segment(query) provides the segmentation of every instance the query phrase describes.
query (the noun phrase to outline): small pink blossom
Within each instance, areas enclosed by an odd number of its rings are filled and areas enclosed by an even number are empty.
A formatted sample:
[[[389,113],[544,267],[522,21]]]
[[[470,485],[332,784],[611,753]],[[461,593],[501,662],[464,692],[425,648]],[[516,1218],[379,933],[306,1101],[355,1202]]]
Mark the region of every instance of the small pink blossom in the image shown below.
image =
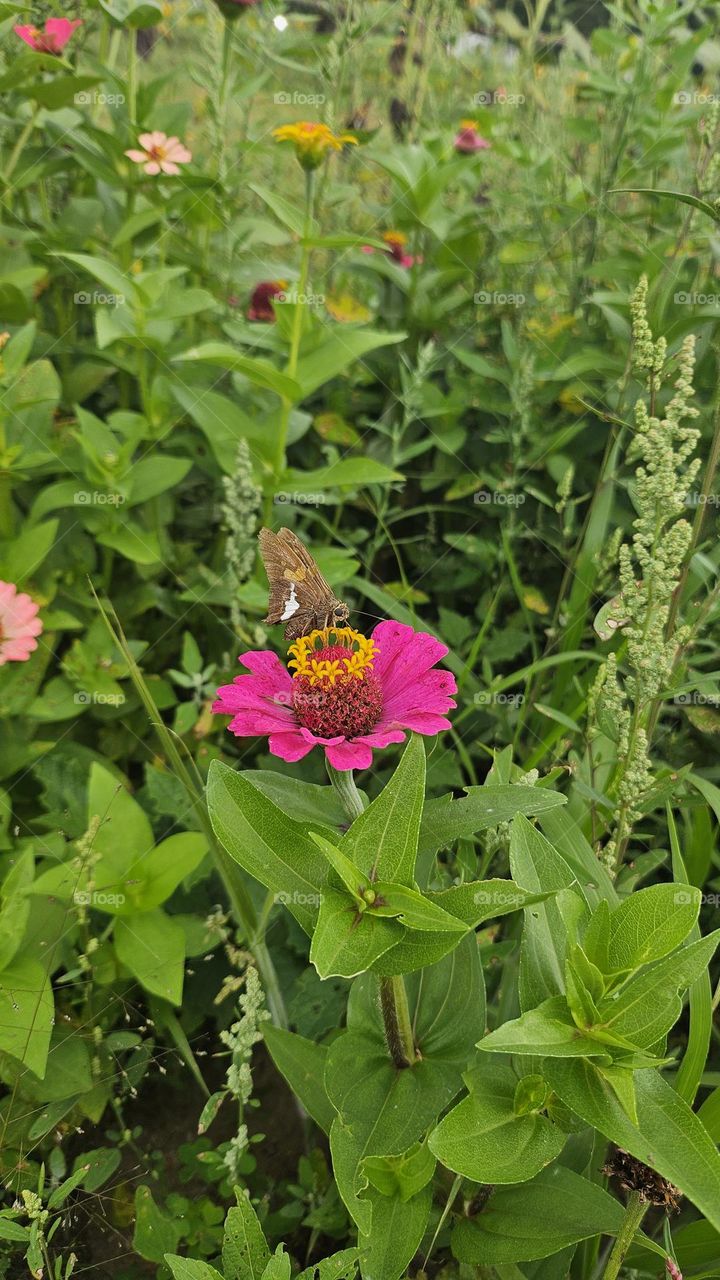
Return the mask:
[[[395,231],[384,232],[382,238],[386,245],[386,255],[406,269],[413,267],[416,263],[420,264],[423,260],[421,256],[406,253],[407,238],[403,233]],[[360,250],[368,255],[375,252],[374,246],[363,245]]]
[[[55,55],[59,55],[71,38],[76,28],[82,24],[82,20],[71,20],[64,18],[48,18],[42,31],[33,25],[18,25],[14,27],[15,33],[35,51]]]
[[[0,580],[0,667],[9,661],[25,661],[37,647],[36,637],[42,633],[43,626],[38,616],[38,606],[29,595],[18,591],[16,585]]]
[[[219,689],[213,712],[232,716],[228,730],[239,737],[267,735],[270,753],[290,762],[298,761],[319,745],[336,770],[366,769],[371,765],[373,751],[404,740],[407,730],[431,736],[451,727],[446,713],[454,706],[455,676],[435,665],[449,653],[447,647],[430,635],[395,621],[383,621],[376,626],[369,640],[348,628],[332,628],[304,637],[291,647],[293,677],[273,651],[250,651],[239,657],[250,673]]]
[[[453,145],[456,151],[468,154],[488,149],[492,145],[479,132],[475,121],[463,120],[455,137]]]
[[[128,149],[124,154],[135,163],[142,166],[145,173],[152,176],[162,173],[168,175],[176,175],[180,173],[179,165],[191,162],[192,154],[175,136],[168,138],[165,133],[157,131],[140,134],[138,139],[141,149]]]

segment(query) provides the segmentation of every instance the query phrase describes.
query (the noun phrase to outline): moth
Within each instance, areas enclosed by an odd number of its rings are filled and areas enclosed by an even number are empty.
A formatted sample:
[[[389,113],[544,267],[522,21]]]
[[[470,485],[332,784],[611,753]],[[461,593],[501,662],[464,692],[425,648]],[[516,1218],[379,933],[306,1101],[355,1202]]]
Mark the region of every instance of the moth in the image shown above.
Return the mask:
[[[286,623],[284,634],[286,639],[293,640],[308,634],[313,630],[346,625],[349,614],[348,606],[336,597],[320,572],[313,558],[298,537],[289,528],[281,528],[277,534],[264,527],[259,534],[260,549],[270,585],[267,624]]]

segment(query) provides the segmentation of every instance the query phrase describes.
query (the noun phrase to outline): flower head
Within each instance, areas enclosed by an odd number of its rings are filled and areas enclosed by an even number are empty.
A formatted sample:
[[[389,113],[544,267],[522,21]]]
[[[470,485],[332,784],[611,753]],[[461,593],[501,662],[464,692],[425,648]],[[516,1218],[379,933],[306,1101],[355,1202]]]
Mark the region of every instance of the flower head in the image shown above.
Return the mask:
[[[372,762],[372,751],[403,740],[408,729],[430,736],[450,727],[446,714],[454,706],[455,680],[451,672],[434,667],[449,650],[432,636],[395,621],[379,622],[369,639],[348,626],[312,632],[289,647],[291,674],[271,651],[246,652],[240,659],[252,674],[237,676],[232,684],[219,688],[213,711],[233,716],[228,729],[237,736],[268,735],[270,752],[287,761],[298,761],[319,744],[333,768],[344,770],[367,768]]]
[[[18,591],[16,585],[0,580],[0,667],[9,661],[25,661],[37,647],[36,637],[42,633],[43,626],[38,616],[38,606],[29,595]]]
[[[167,137],[165,133],[158,131],[140,134],[138,140],[142,150],[134,149],[127,150],[124,154],[135,163],[142,166],[145,173],[153,176],[162,173],[169,175],[176,175],[180,173],[179,165],[190,162],[193,154],[175,137]]]
[[[404,268],[409,268],[423,261],[422,257],[413,255],[406,252],[407,238],[401,231],[390,230],[383,233],[382,238],[387,247],[386,252],[388,256]],[[371,254],[375,252],[373,246],[363,245],[362,252]]]
[[[272,303],[273,299],[283,297],[288,282],[280,280],[262,281],[253,289],[250,299],[250,304],[247,311],[247,318],[251,321],[271,323],[276,319]]]
[[[460,124],[459,130],[454,139],[454,150],[463,153],[472,153],[490,148],[491,143],[479,133],[476,122],[472,120],[462,120]]]
[[[316,122],[300,122],[281,126],[273,130],[273,135],[278,142],[288,141],[294,143],[296,156],[304,169],[313,170],[321,165],[328,150],[341,151],[345,145],[357,145],[357,139],[350,133],[335,134],[327,125]]]
[[[48,54],[60,55],[76,28],[82,24],[82,20],[71,20],[64,18],[48,18],[43,30],[31,25],[18,25],[14,27],[15,33],[27,44],[36,51]]]

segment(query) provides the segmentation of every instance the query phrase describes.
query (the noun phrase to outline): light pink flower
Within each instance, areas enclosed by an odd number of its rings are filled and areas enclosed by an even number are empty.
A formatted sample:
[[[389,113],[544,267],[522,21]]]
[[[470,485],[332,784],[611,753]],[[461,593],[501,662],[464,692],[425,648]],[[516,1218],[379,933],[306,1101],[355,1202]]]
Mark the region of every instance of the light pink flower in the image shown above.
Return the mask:
[[[16,585],[0,580],[0,667],[9,661],[25,661],[37,647],[36,637],[42,633],[43,625],[38,616],[38,606],[29,595],[18,591]]]
[[[157,131],[140,134],[138,139],[141,149],[128,149],[124,154],[135,163],[142,166],[146,174],[153,176],[163,173],[167,175],[176,175],[180,173],[179,165],[190,162],[193,155],[175,136],[168,138],[165,133]]]
[[[348,627],[313,632],[291,646],[293,676],[272,651],[250,651],[239,658],[251,674],[236,677],[232,684],[220,688],[212,711],[233,716],[227,728],[238,737],[267,735],[270,752],[290,763],[301,759],[316,746],[322,747],[330,764],[338,770],[364,769],[371,765],[373,750],[403,741],[408,730],[431,736],[451,726],[446,713],[455,706],[456,682],[451,672],[434,667],[448,652],[447,647],[430,635],[394,621],[383,621],[376,626],[370,640]]]
[[[453,142],[455,150],[462,153],[474,153],[481,150],[489,149],[492,144],[479,133],[475,120],[463,120]]]
[[[64,18],[48,18],[43,31],[32,25],[19,25],[14,27],[15,33],[27,44],[36,51],[55,55],[59,55],[67,44],[76,28],[82,24],[82,20],[71,20]]]

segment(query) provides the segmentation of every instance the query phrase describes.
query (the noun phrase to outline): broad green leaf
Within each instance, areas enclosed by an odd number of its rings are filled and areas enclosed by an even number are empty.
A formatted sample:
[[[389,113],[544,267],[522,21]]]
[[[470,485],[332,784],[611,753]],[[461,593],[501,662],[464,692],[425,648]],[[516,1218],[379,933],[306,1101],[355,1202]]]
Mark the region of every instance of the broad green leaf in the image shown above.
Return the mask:
[[[425,1142],[416,1142],[407,1151],[398,1155],[369,1157],[363,1162],[363,1172],[367,1177],[369,1184],[383,1195],[390,1197],[397,1196],[405,1203],[421,1191],[433,1177],[436,1161]]]
[[[313,841],[308,837],[304,825],[290,818],[244,777],[220,762],[214,760],[209,771],[207,793],[208,808],[215,833],[227,851],[240,866],[268,888],[284,904],[307,932],[311,933],[318,915],[321,894],[327,882],[328,868],[326,861]]]
[[[356,1247],[339,1251],[323,1259],[299,1273],[295,1280],[354,1280],[357,1273],[357,1265],[358,1251]]]
[[[132,463],[130,472],[131,484],[128,505],[133,506],[147,501],[171,488],[175,488],[186,475],[192,466],[192,460],[166,455],[152,457],[146,457]]]
[[[443,890],[427,894],[428,899],[471,927],[475,927],[482,921],[499,918],[513,912],[544,901],[551,896],[551,891],[543,893],[532,893],[522,888],[512,880],[499,878],[483,881],[472,881]]]
[[[428,800],[423,811],[420,838],[420,850],[434,852],[451,844],[458,838],[470,837],[476,833],[509,821],[519,814],[539,814],[566,804],[566,798],[558,792],[517,784],[504,784],[466,788],[466,795],[458,800],[449,795],[440,798]]]
[[[168,1252],[177,1247],[183,1232],[183,1226],[176,1216],[166,1214],[155,1202],[150,1187],[143,1185],[137,1187],[135,1195],[135,1224],[133,1238],[133,1249],[142,1257],[152,1262],[161,1263]]]
[[[126,880],[124,887],[128,909],[143,911],[152,910],[167,900],[185,877],[200,864],[208,851],[207,840],[202,834],[193,832],[183,832],[168,837],[153,849],[137,866],[133,865],[129,870],[129,884]]]
[[[539,824],[552,845],[561,856],[576,878],[584,896],[592,908],[602,899],[606,899],[611,907],[617,905],[619,899],[611,877],[580,830],[576,818],[566,809],[557,808],[540,813]]]
[[[323,1131],[328,1133],[336,1112],[329,1099],[323,1081],[328,1049],[325,1045],[320,1045],[296,1033],[265,1024],[263,1028],[263,1036],[274,1063],[308,1113]]]
[[[44,1080],[54,1018],[54,1001],[51,987],[45,970],[36,960],[23,957],[0,973],[0,1049],[22,1063],[40,1079]]]
[[[324,784],[309,783],[300,779],[268,770],[246,770],[240,774],[271,800],[288,816],[299,822],[315,828],[331,828],[336,834],[347,825],[347,816],[334,788]]]
[[[267,422],[249,416],[235,402],[213,390],[173,383],[170,390],[182,407],[204,434],[221,469],[230,476],[235,470],[238,445],[241,440],[248,441],[253,452],[257,451],[265,455],[267,446],[272,446],[272,434],[269,430]]]
[[[321,851],[349,894],[356,899],[365,891],[371,887],[370,879],[346,854],[342,849],[319,833],[310,831],[309,836]]]
[[[222,1253],[224,1280],[260,1280],[270,1258],[270,1253],[264,1233],[250,1200],[241,1188],[236,1188],[237,1205],[228,1211],[225,1223]]]
[[[656,1070],[648,1069],[635,1072],[638,1125],[632,1123],[609,1085],[590,1062],[547,1059],[542,1067],[549,1084],[567,1106],[610,1140],[654,1169],[680,1189],[696,1206],[716,1229],[720,1229],[720,1153],[699,1119]]]
[[[382,1280],[398,1280],[405,1275],[421,1243],[426,1230],[432,1203],[432,1187],[428,1185],[411,1198],[404,1200],[398,1196],[383,1195],[372,1187],[368,1189],[365,1196],[372,1209],[371,1228],[368,1234],[359,1233],[362,1275],[367,1280],[382,1276]]]
[[[670,883],[655,885],[635,892],[611,912],[610,921],[609,958],[610,972],[621,972],[633,969],[666,956],[682,943],[697,921],[701,900],[701,891],[692,886]]]
[[[429,896],[425,896],[416,890],[401,885],[379,880],[372,885],[378,899],[370,909],[373,916],[391,918],[410,929],[433,932],[455,932],[459,938],[467,931],[467,925],[454,913],[450,913]]]
[[[165,1253],[164,1260],[172,1273],[174,1280],[224,1280],[221,1275],[216,1269],[206,1262],[199,1260],[193,1260],[169,1253]]]
[[[161,910],[157,909],[125,917],[117,917],[114,928],[114,941],[118,958],[145,989],[178,1006],[182,1000],[185,952],[184,933],[181,925]]]
[[[320,469],[309,471],[289,470],[283,473],[279,485],[297,495],[311,494],[342,486],[358,488],[373,484],[387,484],[401,481],[403,476],[383,463],[370,457],[360,458],[349,457],[340,459]]]
[[[173,363],[197,362],[220,366],[228,372],[240,373],[256,385],[272,391],[290,401],[295,402],[302,398],[303,393],[297,381],[276,369],[269,361],[240,354],[231,344],[216,341],[209,341],[173,357]]]
[[[490,1065],[476,1068],[465,1077],[470,1094],[449,1112],[430,1136],[430,1149],[446,1167],[476,1182],[494,1184],[525,1182],[559,1155],[568,1136],[552,1121],[537,1111],[518,1114],[514,1105],[518,1078],[509,1067]]]
[[[720,219],[718,212],[712,204],[688,193],[679,192],[669,189],[639,188],[630,188],[626,189],[612,189],[607,194],[645,194],[668,198],[676,202],[689,205],[704,213],[717,223]]]
[[[354,977],[370,968],[374,961],[402,937],[402,927],[396,920],[386,920],[369,911],[359,913],[357,905],[346,893],[325,889],[323,893],[310,951],[310,960],[321,978],[335,976]]]
[[[477,1266],[491,1266],[550,1257],[564,1247],[594,1236],[617,1234],[624,1217],[624,1207],[598,1185],[559,1164],[543,1170],[530,1181],[520,1186],[498,1187],[476,1217],[459,1221],[453,1231],[451,1241],[452,1254],[461,1262]]]
[[[89,274],[93,276],[117,298],[126,300],[131,305],[148,305],[150,300],[146,297],[140,285],[131,277],[125,275],[111,262],[95,256],[81,253],[59,252],[53,255],[76,264]]]
[[[689,1031],[685,1051],[673,1083],[679,1094],[689,1105],[693,1105],[703,1074],[708,1055],[712,1031],[713,1014],[711,981],[709,971],[704,971],[691,985],[689,991]],[[688,877],[680,846],[674,816],[668,803],[667,817],[671,848],[673,877],[677,883],[688,883]],[[694,942],[701,937],[700,928],[696,923],[689,935]]]
[[[159,540],[156,532],[145,529],[140,524],[127,522],[121,527],[101,532],[97,536],[97,540],[100,544],[116,551],[125,558],[140,565],[153,565],[158,563],[162,558]]]
[[[148,855],[154,846],[154,836],[148,819],[143,809],[129,793],[123,782],[96,761],[91,766],[88,794],[88,822],[95,817],[100,819],[100,825],[93,841],[93,852],[102,855],[103,865],[111,866],[118,876],[131,865]]]
[[[349,366],[375,349],[404,341],[407,335],[403,332],[395,333],[342,326],[330,329],[312,351],[301,355],[297,370],[297,380],[301,388],[301,398],[304,398],[341,373]]]
[[[341,844],[342,851],[372,879],[383,879],[412,887],[425,786],[425,747],[421,736],[413,733],[393,775],[381,793],[352,824]]]
[[[2,572],[6,579],[23,587],[42,565],[52,549],[55,542],[59,523],[56,518],[24,528],[5,548],[2,558]]]
[[[663,1039],[677,1020],[682,1010],[681,994],[706,970],[720,941],[720,929],[711,934],[654,963],[633,977],[618,991],[598,1005],[599,1020],[604,1029],[629,1040],[641,1047],[650,1048]]]
[[[478,1043],[478,1048],[484,1051],[554,1057],[597,1057],[609,1060],[607,1047],[581,1033],[573,1020],[565,999],[561,995],[549,999],[515,1019],[505,1023]]]
[[[281,223],[295,235],[302,237],[305,232],[305,216],[303,210],[291,203],[276,192],[260,184],[254,183],[248,183],[249,190],[253,191],[272,211]]]

